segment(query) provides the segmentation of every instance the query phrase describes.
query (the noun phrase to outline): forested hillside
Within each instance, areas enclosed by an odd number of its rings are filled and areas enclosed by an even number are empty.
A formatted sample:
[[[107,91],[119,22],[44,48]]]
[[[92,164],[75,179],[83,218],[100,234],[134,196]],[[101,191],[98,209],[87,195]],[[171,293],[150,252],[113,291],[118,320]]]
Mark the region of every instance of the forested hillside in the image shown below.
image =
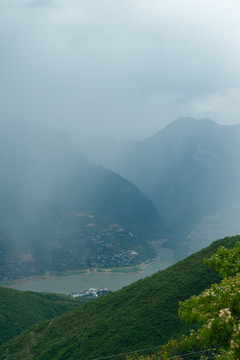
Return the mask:
[[[86,299],[80,299],[76,300],[66,295],[42,293],[21,292],[21,291],[0,287],[0,344],[2,344],[14,337],[18,335],[26,329],[35,324],[46,319],[50,319],[79,306],[80,305],[86,302]]]
[[[74,360],[95,358],[148,347],[158,346],[167,342],[171,336],[177,336],[188,328],[178,319],[178,306],[179,302],[187,299],[194,294],[198,294],[215,282],[220,281],[220,276],[203,264],[203,259],[213,255],[221,244],[230,249],[240,237],[236,236],[214,242],[211,246],[196,253],[168,268],[122,289],[86,304],[51,321],[44,322],[6,344],[0,350],[0,359],[5,359],[7,354],[9,360],[17,359],[21,360],[32,359],[36,360],[69,359]]]

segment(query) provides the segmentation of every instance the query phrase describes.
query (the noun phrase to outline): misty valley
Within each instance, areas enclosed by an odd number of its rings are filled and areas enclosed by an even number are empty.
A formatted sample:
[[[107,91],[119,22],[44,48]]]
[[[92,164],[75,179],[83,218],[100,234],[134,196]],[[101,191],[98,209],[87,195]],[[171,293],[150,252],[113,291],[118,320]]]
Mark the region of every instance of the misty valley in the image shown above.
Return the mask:
[[[240,360],[240,66],[240,0],[0,0],[0,360]]]
[[[177,336],[188,328],[179,321],[177,314],[178,304],[193,295],[199,294],[207,287],[221,280],[220,276],[203,264],[203,259],[214,254],[221,244],[230,249],[238,243],[240,230],[240,168],[240,125],[221,126],[208,119],[179,118],[153,136],[141,141],[116,142],[110,139],[98,139],[74,145],[68,134],[54,129],[24,121],[0,123],[0,298],[1,305],[0,316],[1,329],[0,360],[13,359],[92,359],[132,350],[137,340],[139,348],[151,348],[165,343],[173,336]],[[95,300],[86,297],[72,298],[66,294],[81,292],[89,288],[109,288],[111,292]],[[12,286],[23,291],[6,288]],[[221,240],[217,239],[234,235]]]
[[[43,275],[47,272],[60,275],[70,271],[99,271],[116,268],[132,268],[147,261],[157,259],[161,256],[161,248],[167,248],[173,251],[175,259],[179,259],[210,244],[215,239],[240,232],[239,225],[240,199],[239,182],[240,178],[239,163],[240,157],[239,126],[220,126],[207,119],[197,120],[190,118],[180,118],[153,136],[143,141],[117,142],[96,140],[76,146],[72,144],[68,135],[62,132],[42,126],[34,126],[27,122],[1,123],[0,142],[0,163],[1,167],[0,190],[0,279],[3,284],[13,280]]]
[[[6,123],[1,130],[1,214],[1,280],[8,280],[35,275],[41,275],[48,271],[56,272],[61,271],[133,266],[156,256],[156,251],[150,243],[159,239],[159,235],[165,230],[158,214],[152,202],[134,185],[113,172],[102,167],[91,164],[81,156],[66,135],[50,129],[44,128],[34,129],[27,124],[16,124],[12,127]]]

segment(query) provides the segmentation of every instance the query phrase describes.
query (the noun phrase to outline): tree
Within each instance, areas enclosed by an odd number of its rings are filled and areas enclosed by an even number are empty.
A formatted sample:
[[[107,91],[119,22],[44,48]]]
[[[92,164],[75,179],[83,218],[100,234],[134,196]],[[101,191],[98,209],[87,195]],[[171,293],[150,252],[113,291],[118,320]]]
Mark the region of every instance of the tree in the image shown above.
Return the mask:
[[[218,360],[240,360],[240,242],[237,242],[234,248],[229,250],[222,247],[219,248],[216,254],[209,259],[204,261],[209,267],[219,272],[223,279],[219,284],[213,284],[210,289],[207,289],[198,296],[193,296],[189,299],[179,304],[179,312],[180,318],[188,324],[192,324],[197,325],[195,330],[191,330],[188,336],[182,336],[182,340],[178,341],[171,339],[168,344],[164,346],[158,356],[160,360],[175,359],[183,359],[185,355],[177,355],[180,354],[193,353],[186,358],[191,359],[207,359],[214,358]],[[142,357],[140,359],[151,359],[155,356],[146,358]]]

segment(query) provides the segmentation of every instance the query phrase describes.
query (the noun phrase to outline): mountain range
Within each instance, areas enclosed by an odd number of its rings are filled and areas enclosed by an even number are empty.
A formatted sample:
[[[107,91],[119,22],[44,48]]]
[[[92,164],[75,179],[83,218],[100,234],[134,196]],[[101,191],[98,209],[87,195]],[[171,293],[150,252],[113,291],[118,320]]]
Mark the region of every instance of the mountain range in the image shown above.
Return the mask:
[[[25,122],[1,124],[0,135],[0,269],[0,280],[5,283],[20,278],[43,274],[47,271],[60,274],[64,271],[132,266],[157,256],[155,244],[168,241],[163,245],[174,248],[176,258],[206,246],[218,236],[239,232],[240,197],[239,184],[240,176],[239,163],[240,157],[239,126],[220,126],[207,119],[180,118],[152,137],[143,141],[118,143],[105,140],[105,147],[94,142],[82,145],[80,149],[71,143],[70,138],[64,133],[41,126],[37,127]],[[166,269],[117,291],[83,304],[64,295],[28,293],[0,287],[0,323],[1,335],[0,360],[59,360],[95,359],[145,348],[159,348],[172,337],[178,338],[190,328],[178,319],[178,304],[193,295],[197,295],[213,283],[220,281],[220,276],[203,264],[203,259],[211,256],[221,244],[230,249],[240,239],[240,235],[216,241],[209,246]]]
[[[240,212],[240,125],[221,126],[208,119],[179,118],[151,137],[141,141],[115,142],[109,139],[98,140],[83,144],[77,148],[66,133],[39,125],[33,125],[27,122],[1,122],[0,129],[0,280],[7,281],[34,275],[41,275],[47,271],[58,272],[71,270],[122,267],[132,266],[157,257],[158,250],[154,244],[166,241],[165,246],[172,248],[178,259],[207,245],[213,240],[226,235],[233,235],[240,232],[239,218]]]
[[[212,219],[219,216],[223,211],[236,213],[240,203],[240,125],[222,126],[208,119],[179,118],[153,136],[141,141],[115,142],[109,139],[105,139],[82,144],[81,149],[90,160],[115,171],[125,178],[137,185],[140,190],[150,198],[174,239],[173,247],[181,247],[187,242],[186,251],[192,251],[191,237],[190,233],[198,231],[194,229],[208,217],[208,227],[211,238],[208,243],[226,234],[224,233],[214,232],[214,224],[210,224]],[[240,231],[239,222],[228,217],[229,222],[225,221],[225,232],[234,235]],[[201,237],[195,238],[194,249],[195,251],[201,248]],[[208,245],[204,241],[203,246]]]

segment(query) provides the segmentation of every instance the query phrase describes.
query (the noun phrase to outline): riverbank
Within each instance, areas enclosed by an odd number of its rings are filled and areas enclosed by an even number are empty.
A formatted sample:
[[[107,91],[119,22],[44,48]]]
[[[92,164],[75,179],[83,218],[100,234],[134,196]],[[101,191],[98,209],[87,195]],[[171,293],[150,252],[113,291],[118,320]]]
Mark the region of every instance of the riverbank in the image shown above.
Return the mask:
[[[65,278],[72,278],[77,275],[84,275],[99,274],[108,275],[113,274],[117,275],[124,274],[131,274],[142,273],[147,266],[155,263],[160,260],[156,259],[149,261],[136,266],[131,267],[113,268],[108,269],[90,268],[83,270],[76,270],[62,271],[64,272],[58,271],[51,272],[47,271],[45,274],[41,275],[26,277],[19,279],[13,280],[9,282],[0,282],[0,286],[2,286],[10,288],[14,288],[24,282],[29,281],[37,281],[48,280],[52,277]]]
[[[123,268],[100,269],[96,268],[81,270],[58,272],[47,272],[40,276],[34,276],[26,278],[17,279],[13,282],[6,284],[0,284],[2,286],[28,291],[60,292],[67,294],[80,289],[84,289],[92,287],[96,288],[103,287],[107,287],[112,290],[116,290],[137,280],[153,274],[153,273],[163,269],[173,264],[174,262],[173,253],[167,249],[161,255],[154,259],[151,259],[136,266]]]

